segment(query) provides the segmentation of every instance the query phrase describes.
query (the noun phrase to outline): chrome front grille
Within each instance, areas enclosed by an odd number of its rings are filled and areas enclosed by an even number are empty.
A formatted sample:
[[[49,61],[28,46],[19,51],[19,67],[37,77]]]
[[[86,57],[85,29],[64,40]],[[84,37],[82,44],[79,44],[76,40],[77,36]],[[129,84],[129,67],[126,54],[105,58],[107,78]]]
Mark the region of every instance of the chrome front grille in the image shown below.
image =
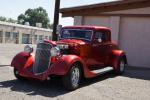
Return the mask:
[[[46,71],[48,68],[50,64],[50,61],[51,55],[50,51],[52,47],[51,44],[45,43],[39,43],[37,46],[35,57],[35,61],[33,65],[33,70],[34,74],[40,74]]]

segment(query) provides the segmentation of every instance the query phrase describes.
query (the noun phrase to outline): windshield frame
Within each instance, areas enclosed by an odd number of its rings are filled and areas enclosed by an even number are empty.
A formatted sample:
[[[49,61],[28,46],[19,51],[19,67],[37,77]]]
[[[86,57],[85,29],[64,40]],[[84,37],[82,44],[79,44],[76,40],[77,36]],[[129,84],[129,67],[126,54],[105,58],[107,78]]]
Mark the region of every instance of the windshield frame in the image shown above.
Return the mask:
[[[80,39],[90,41],[92,41],[93,37],[93,35],[94,31],[89,29],[62,29],[59,36],[60,41],[62,39]],[[82,38],[73,37],[65,38],[61,38],[62,31],[64,31],[65,30],[78,30],[87,31],[91,31],[91,38],[90,39]]]

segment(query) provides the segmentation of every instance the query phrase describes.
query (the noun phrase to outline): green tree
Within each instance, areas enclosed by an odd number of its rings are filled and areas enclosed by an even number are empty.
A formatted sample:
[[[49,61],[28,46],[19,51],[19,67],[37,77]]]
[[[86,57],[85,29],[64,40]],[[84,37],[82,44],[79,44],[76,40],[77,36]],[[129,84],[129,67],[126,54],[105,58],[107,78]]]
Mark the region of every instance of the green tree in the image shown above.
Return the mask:
[[[50,22],[49,17],[48,19],[48,15],[46,11],[46,10],[41,7],[39,7],[35,9],[30,9],[26,10],[24,14],[20,14],[18,17],[18,23],[21,24],[25,24],[25,22],[30,22],[28,23],[32,26],[36,26],[36,23],[42,23],[42,27],[45,28],[49,28]]]
[[[0,21],[6,21],[7,19],[5,17],[1,16],[0,17]]]
[[[48,27],[48,28],[53,29],[53,24],[49,24]]]
[[[8,17],[7,22],[13,23],[17,23],[17,20],[11,19],[13,18],[9,18]]]
[[[2,16],[0,16],[0,21],[8,22],[12,23],[16,23],[17,21],[11,18],[7,18]]]

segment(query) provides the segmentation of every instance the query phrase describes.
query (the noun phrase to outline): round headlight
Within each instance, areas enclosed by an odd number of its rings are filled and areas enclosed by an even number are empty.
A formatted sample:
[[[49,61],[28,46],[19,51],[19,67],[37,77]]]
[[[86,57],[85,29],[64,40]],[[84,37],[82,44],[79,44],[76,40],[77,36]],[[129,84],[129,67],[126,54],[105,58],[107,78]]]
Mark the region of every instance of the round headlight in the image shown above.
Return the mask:
[[[31,46],[27,45],[24,47],[24,52],[29,53],[29,54],[33,52],[33,48]]]
[[[53,47],[50,52],[51,52],[51,56],[56,56],[60,55],[60,49],[57,47]]]

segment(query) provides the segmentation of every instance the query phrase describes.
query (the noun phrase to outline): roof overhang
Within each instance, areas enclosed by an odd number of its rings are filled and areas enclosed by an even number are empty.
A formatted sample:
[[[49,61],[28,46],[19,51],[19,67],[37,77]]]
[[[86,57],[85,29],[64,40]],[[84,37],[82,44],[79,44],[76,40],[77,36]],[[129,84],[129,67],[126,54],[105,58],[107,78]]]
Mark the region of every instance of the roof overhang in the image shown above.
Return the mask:
[[[102,13],[116,11],[131,9],[142,8],[146,7],[150,7],[150,0],[119,0],[121,1],[116,1],[104,3],[95,4],[91,5],[82,6],[76,7],[66,8],[62,8],[60,9],[60,13],[62,13],[62,16],[65,17],[83,16],[87,16],[96,15]]]

